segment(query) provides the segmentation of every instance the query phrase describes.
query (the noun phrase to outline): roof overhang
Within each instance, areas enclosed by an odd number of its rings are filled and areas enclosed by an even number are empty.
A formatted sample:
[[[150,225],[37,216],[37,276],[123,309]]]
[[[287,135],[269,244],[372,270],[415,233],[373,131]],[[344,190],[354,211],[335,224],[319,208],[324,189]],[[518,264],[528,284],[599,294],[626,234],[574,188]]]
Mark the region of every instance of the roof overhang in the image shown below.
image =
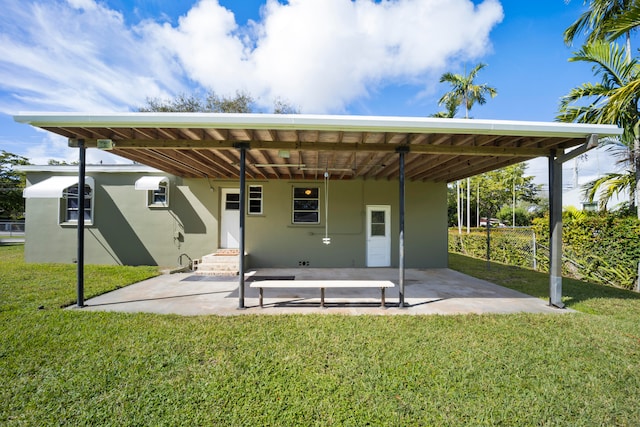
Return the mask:
[[[615,137],[622,134],[622,130],[612,125],[599,125],[540,122],[364,116],[245,114],[183,113],[123,113],[101,114],[73,113],[22,113],[13,117],[16,121],[30,124],[74,140],[83,139],[86,147],[99,147],[101,140],[109,139],[112,153],[175,175],[184,177],[239,178],[239,146],[247,148],[247,175],[254,179],[319,179],[326,170],[335,178],[395,179],[399,172],[396,152],[405,151],[405,173],[408,180],[451,181],[541,156],[546,156],[586,144],[594,138]]]

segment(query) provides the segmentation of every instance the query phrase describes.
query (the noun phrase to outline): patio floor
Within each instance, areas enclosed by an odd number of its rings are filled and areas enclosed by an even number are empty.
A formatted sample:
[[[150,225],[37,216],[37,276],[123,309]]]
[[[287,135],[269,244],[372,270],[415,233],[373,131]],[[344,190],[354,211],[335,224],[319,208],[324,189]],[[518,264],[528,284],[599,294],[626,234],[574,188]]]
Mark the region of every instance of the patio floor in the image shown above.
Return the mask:
[[[82,310],[89,311],[145,312],[165,314],[194,315],[220,315],[317,313],[328,314],[373,314],[378,315],[419,314],[514,313],[522,312],[537,313],[565,313],[572,310],[561,310],[549,307],[546,301],[447,269],[405,269],[405,308],[398,309],[398,268],[338,269],[278,268],[250,270],[245,277],[245,309],[238,309],[238,277],[199,276],[193,273],[166,274],[131,285],[88,300]],[[386,290],[386,310],[380,307],[380,289],[327,289],[325,298],[326,308],[319,308],[320,289],[264,289],[264,308],[258,307],[258,290],[250,287],[253,278],[274,278],[297,280],[390,280],[397,286]]]

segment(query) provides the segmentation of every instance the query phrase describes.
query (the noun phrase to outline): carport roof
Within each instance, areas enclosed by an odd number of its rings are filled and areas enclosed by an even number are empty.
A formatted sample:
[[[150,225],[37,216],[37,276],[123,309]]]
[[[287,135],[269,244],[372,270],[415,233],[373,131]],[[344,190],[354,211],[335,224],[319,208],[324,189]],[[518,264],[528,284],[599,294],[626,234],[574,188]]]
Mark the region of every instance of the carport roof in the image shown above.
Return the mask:
[[[255,179],[318,179],[327,170],[332,179],[396,179],[399,174],[398,151],[405,151],[405,179],[417,181],[433,180],[449,182],[537,157],[551,155],[584,144],[593,134],[600,138],[620,135],[623,131],[614,125],[571,124],[567,123],[376,116],[183,113],[62,113],[38,112],[16,114],[14,119],[74,140],[83,138],[86,147],[96,147],[101,139],[112,140],[115,154],[178,176],[238,179],[240,170],[239,146],[247,147],[247,177]]]

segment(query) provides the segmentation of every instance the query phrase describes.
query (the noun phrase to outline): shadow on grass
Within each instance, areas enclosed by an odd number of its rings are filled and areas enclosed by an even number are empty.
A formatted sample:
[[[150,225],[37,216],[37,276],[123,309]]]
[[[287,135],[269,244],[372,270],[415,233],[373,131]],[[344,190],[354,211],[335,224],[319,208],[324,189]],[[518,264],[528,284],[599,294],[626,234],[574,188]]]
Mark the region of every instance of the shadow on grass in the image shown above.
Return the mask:
[[[496,284],[547,300],[549,293],[549,274],[524,268],[496,263],[488,263],[484,260],[469,257],[454,253],[449,253],[449,268]],[[627,290],[600,285],[569,278],[563,278],[563,301],[568,307],[582,311],[596,314],[603,314],[615,309],[610,302],[616,300],[640,301],[640,294]],[[602,301],[610,299],[609,303]]]

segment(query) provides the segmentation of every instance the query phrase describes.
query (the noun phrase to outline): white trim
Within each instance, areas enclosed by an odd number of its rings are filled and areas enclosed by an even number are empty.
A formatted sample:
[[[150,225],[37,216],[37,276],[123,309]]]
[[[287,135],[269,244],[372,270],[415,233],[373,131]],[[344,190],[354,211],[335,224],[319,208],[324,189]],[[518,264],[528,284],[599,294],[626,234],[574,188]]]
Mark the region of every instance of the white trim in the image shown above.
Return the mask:
[[[85,169],[87,173],[111,173],[115,172],[138,173],[162,173],[163,171],[147,166],[138,164],[112,164],[110,165],[86,165]],[[14,166],[13,169],[22,172],[40,172],[63,173],[78,173],[78,166],[74,165],[25,165],[23,166]]]
[[[366,205],[366,240],[366,267],[387,267],[391,266],[391,248],[392,244],[391,239],[391,205]],[[371,220],[371,214],[375,211],[383,211],[385,215],[385,223],[384,236],[372,235],[371,230],[372,221]]]
[[[153,191],[159,190],[161,181],[168,183],[168,180],[166,176],[144,176],[135,181],[134,188],[136,189],[134,190]]]
[[[621,135],[623,130],[614,125],[500,120],[464,119],[446,119],[423,117],[358,116],[342,115],[270,114],[196,113],[105,113],[41,112],[22,112],[14,116],[15,121],[39,127],[153,127],[206,128],[213,127],[229,129],[238,129],[245,128],[283,130],[287,129],[308,130],[324,130],[372,132],[445,133],[497,135],[514,136],[539,136],[576,138],[596,134],[601,137]]]
[[[29,186],[23,190],[23,198],[62,198],[64,194],[64,190],[74,185],[78,184],[78,176],[54,176]],[[94,181],[92,177],[85,177],[85,184],[94,189]]]

